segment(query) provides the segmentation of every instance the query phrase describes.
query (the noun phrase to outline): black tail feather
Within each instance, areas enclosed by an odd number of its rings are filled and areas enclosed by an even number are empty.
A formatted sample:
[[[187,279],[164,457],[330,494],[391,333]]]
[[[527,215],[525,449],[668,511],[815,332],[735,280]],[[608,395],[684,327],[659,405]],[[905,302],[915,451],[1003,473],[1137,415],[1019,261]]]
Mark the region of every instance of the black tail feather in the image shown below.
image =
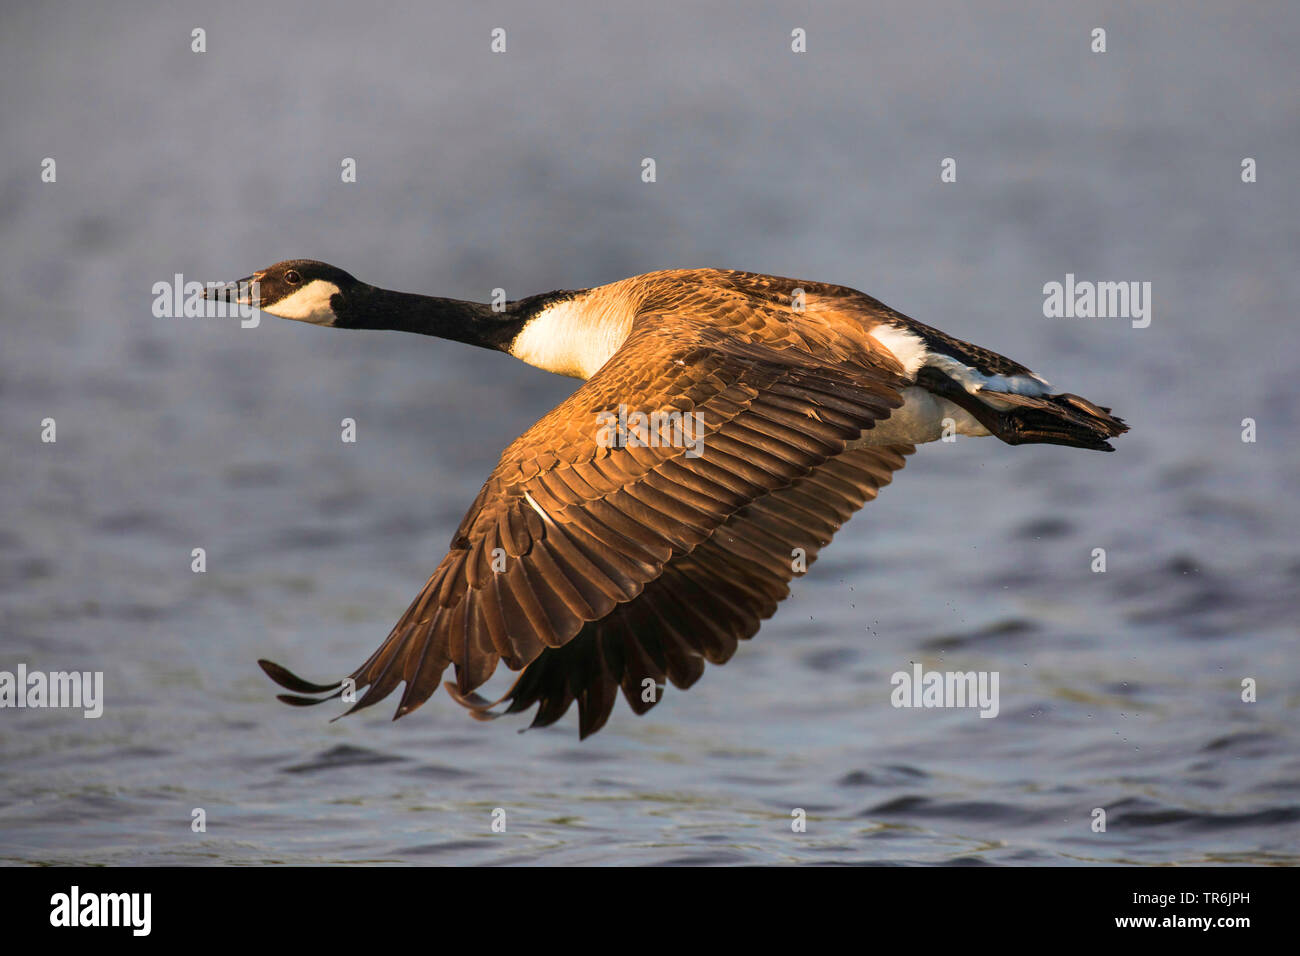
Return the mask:
[[[917,379],[918,385],[966,410],[992,434],[1011,445],[1047,443],[1109,452],[1115,450],[1108,440],[1129,430],[1127,424],[1103,407],[1071,393],[1036,396],[990,391],[970,392],[938,369],[927,367],[921,369]]]

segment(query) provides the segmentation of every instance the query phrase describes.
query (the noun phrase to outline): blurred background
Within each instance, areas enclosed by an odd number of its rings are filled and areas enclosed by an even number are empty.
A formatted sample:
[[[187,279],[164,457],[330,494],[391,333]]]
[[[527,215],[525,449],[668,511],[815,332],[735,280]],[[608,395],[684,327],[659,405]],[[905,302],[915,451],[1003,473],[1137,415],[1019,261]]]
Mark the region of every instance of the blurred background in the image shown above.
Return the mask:
[[[1300,16],[1293,4],[951,3],[474,4],[304,3],[7,3],[0,17],[0,236],[0,669],[104,671],[104,717],[65,710],[0,711],[0,859],[12,863],[1208,863],[1296,863],[1300,809],[1296,603],[1300,572],[1296,346]],[[555,728],[518,734],[527,718],[477,725],[443,694],[395,725],[390,702],[335,724],[331,708],[286,709],[254,661],[269,656],[316,680],[348,673],[375,648],[431,571],[502,447],[576,386],[500,355],[398,333],[337,332],[286,322],[154,317],[155,281],[233,279],[290,256],[321,258],[385,288],[475,299],[590,286],[658,268],[720,266],[841,283],[865,290],[912,317],[1006,354],[1128,419],[1115,455],[983,440],[930,445],[845,529],[754,642],[640,719],[621,702],[604,731],[580,745],[575,707]],[[999,671],[1001,714],[891,708],[890,675],[916,661],[930,669]],[[1153,283],[1153,321],[1044,318],[1043,285],[1066,277]],[[791,833],[791,808],[808,810],[808,833]],[[357,420],[357,444],[338,440],[343,417]],[[507,809],[508,833],[489,832],[494,807]],[[1258,183],[1241,182],[1243,157],[1258,161]],[[507,53],[488,51],[494,27],[506,29]],[[957,182],[939,183],[943,158],[957,160]],[[1258,703],[1240,701],[1245,677],[1258,679]],[[357,183],[339,181],[344,157],[357,160]],[[40,442],[42,419],[57,420],[57,443]],[[1107,30],[1107,53],[1090,52],[1093,28]],[[193,28],[206,29],[207,53],[190,52]],[[642,158],[656,159],[657,183],[641,182]],[[57,183],[41,182],[43,158],[57,160]],[[806,29],[807,53],[791,52],[792,29]],[[207,573],[190,571],[194,547],[206,549]],[[1107,832],[1091,832],[1094,807],[1107,809]],[[207,832],[190,832],[192,809],[206,810]],[[1107,572],[1091,571],[1093,548],[1107,549]],[[1256,420],[1258,441],[1242,442],[1242,419]]]

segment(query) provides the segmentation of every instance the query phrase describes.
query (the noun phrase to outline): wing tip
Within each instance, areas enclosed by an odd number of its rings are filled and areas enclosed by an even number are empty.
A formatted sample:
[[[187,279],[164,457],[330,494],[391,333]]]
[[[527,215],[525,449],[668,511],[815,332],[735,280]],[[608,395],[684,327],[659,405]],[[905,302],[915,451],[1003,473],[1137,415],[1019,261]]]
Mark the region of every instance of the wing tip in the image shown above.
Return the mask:
[[[337,681],[328,685],[315,684],[300,677],[281,665],[266,659],[259,659],[257,663],[266,675],[281,687],[299,694],[317,694],[328,693],[335,690],[341,686],[342,681]]]

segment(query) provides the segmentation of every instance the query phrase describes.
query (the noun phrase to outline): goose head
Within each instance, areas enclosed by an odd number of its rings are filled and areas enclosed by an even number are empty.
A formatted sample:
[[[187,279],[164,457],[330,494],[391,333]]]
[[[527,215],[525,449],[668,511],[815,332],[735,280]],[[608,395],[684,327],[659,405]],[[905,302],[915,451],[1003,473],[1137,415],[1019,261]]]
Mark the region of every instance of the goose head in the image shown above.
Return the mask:
[[[304,259],[293,259],[279,262],[227,286],[223,289],[209,290],[204,297],[255,307],[268,315],[325,326],[343,326],[342,318],[348,311],[348,300],[365,286],[344,270],[320,261]]]

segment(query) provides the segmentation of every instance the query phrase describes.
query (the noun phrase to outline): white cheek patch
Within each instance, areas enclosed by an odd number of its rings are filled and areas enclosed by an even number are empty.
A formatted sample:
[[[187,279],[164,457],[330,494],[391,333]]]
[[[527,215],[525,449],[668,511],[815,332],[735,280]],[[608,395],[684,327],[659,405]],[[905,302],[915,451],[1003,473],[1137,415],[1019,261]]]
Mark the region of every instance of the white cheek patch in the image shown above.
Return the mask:
[[[332,325],[336,317],[330,303],[331,297],[341,291],[335,284],[319,279],[310,282],[290,295],[268,306],[262,307],[261,311],[277,317],[322,325]]]

